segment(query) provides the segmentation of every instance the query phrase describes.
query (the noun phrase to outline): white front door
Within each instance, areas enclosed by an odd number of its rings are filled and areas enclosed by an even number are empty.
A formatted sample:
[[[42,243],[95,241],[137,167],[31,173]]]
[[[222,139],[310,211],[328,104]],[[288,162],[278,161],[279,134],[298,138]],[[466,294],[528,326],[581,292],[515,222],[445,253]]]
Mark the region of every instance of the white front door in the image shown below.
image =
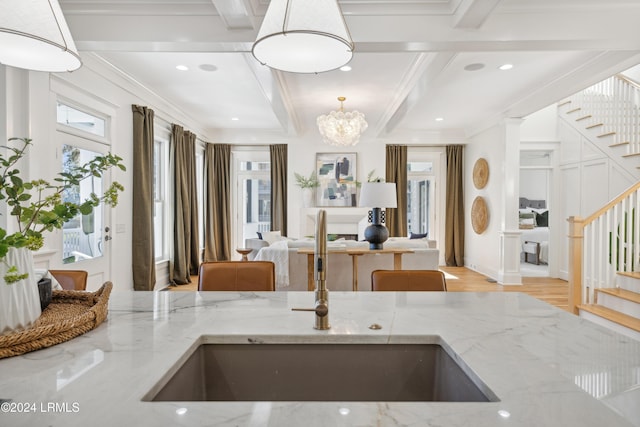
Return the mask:
[[[75,269],[88,271],[89,275],[87,290],[96,290],[111,277],[111,264],[110,241],[114,235],[110,215],[111,208],[102,204],[89,215],[80,215],[66,223],[62,231],[61,245],[58,260],[53,260],[52,264],[61,265],[61,269]],[[58,171],[68,171],[91,160],[96,156],[105,154],[110,150],[107,145],[89,139],[63,132],[57,132],[58,147],[57,152]],[[109,171],[101,178],[89,178],[84,180],[79,187],[64,194],[62,198],[75,203],[79,203],[87,199],[91,193],[95,193],[98,197],[102,196],[104,189],[108,188],[111,181]]]

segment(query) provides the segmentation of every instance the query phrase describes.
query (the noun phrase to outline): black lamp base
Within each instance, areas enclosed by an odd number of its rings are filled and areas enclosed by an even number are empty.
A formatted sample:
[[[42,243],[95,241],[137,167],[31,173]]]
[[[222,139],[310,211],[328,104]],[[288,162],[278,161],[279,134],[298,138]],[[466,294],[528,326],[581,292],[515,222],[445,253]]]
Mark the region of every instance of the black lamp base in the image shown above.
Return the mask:
[[[388,229],[380,223],[383,216],[380,208],[374,208],[370,213],[369,217],[372,224],[367,227],[364,231],[364,239],[370,243],[369,250],[378,250],[383,249],[383,243],[388,239],[389,235]]]

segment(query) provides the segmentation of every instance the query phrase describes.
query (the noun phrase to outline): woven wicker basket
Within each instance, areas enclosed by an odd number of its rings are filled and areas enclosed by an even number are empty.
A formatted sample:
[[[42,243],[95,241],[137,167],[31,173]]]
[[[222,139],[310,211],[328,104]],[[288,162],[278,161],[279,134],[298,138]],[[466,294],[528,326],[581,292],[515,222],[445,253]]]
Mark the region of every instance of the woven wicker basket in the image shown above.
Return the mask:
[[[107,316],[109,296],[112,288],[112,282],[106,282],[97,292],[90,292],[69,290],[53,291],[52,301],[32,327],[27,329],[0,336],[0,358],[9,357],[52,346],[72,339],[93,329],[102,323]]]

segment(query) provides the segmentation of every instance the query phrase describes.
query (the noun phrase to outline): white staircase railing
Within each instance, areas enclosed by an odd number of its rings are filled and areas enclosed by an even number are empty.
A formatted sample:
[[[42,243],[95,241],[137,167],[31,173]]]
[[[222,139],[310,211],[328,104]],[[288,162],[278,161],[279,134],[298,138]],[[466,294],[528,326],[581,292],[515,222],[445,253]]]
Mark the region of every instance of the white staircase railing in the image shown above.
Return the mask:
[[[587,129],[598,129],[600,136],[612,136],[613,145],[626,145],[626,155],[632,155],[640,153],[640,85],[624,76],[619,74],[602,81],[568,98],[569,102],[565,102],[569,109]]]
[[[614,287],[616,272],[631,272],[640,270],[640,182],[638,182],[595,213],[584,219],[577,217],[569,217],[569,302],[570,310],[577,314],[577,307],[581,304],[593,303],[595,289],[606,287]]]

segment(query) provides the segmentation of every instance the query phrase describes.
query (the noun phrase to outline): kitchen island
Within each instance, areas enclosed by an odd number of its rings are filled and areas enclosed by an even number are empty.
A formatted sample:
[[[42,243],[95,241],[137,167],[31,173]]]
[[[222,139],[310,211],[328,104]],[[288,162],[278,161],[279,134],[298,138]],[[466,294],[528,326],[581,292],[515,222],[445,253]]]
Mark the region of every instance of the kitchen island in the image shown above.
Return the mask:
[[[308,426],[398,426],[413,425],[490,427],[499,426],[576,426],[587,427],[640,426],[640,343],[603,328],[521,293],[406,293],[336,292],[330,294],[330,331],[313,330],[313,313],[290,310],[314,305],[313,292],[234,293],[206,292],[113,292],[110,298],[108,319],[96,329],[63,344],[24,355],[0,360],[0,426]],[[465,368],[489,388],[496,401],[483,402],[153,402],[145,400],[157,390],[166,373],[175,369],[198,344],[204,343],[238,343],[250,345],[265,343],[373,343],[440,343]],[[380,325],[382,329],[369,329],[372,324]]]

